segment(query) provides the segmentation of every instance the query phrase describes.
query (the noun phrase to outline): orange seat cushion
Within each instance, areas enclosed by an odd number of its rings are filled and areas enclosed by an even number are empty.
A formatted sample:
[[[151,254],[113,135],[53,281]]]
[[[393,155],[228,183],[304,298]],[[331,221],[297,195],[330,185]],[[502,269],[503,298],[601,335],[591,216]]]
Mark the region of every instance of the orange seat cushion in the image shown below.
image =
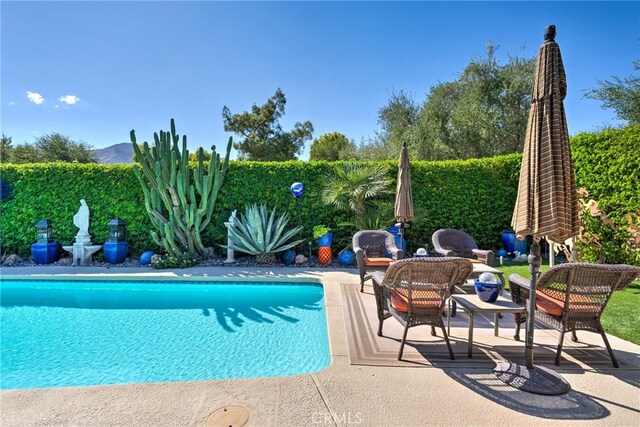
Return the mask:
[[[541,292],[536,294],[536,308],[550,315],[562,318],[564,309],[564,301],[553,298]],[[577,295],[570,295],[571,300],[569,306],[570,311],[590,312],[597,313],[600,308],[600,304],[596,302],[587,301],[579,299]]]
[[[364,260],[365,266],[376,267],[388,267],[390,263],[394,261],[394,260],[389,258],[383,257],[373,257],[371,258],[365,258]]]
[[[444,307],[444,302],[436,292],[420,292],[420,297],[416,298],[414,293],[412,300],[413,307],[419,309],[442,308]],[[392,308],[401,312],[408,312],[409,305],[408,302],[408,290],[405,288],[394,288],[389,291]]]

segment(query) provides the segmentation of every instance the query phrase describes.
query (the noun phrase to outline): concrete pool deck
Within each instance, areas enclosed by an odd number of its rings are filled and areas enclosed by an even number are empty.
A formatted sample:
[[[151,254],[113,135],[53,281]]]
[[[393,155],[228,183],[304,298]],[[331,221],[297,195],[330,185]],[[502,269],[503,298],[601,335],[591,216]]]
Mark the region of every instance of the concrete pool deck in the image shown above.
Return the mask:
[[[539,396],[518,391],[497,381],[490,367],[468,367],[466,351],[456,351],[456,359],[445,368],[353,365],[349,353],[349,339],[345,323],[345,303],[341,287],[359,283],[356,270],[333,271],[274,268],[195,268],[171,272],[131,268],[15,267],[0,270],[2,275],[63,274],[128,274],[161,275],[165,277],[218,277],[317,278],[323,281],[330,337],[332,364],[326,369],[317,373],[288,377],[172,383],[155,383],[42,389],[4,390],[0,393],[0,426],[115,426],[203,426],[209,414],[224,406],[239,405],[248,408],[250,426],[351,425],[378,426],[459,425],[496,425],[510,423],[537,425],[597,425],[640,426],[640,367],[640,346],[609,336],[611,344],[618,357],[629,362],[624,369],[603,366],[596,369],[557,369],[572,386],[572,391],[562,396]],[[473,342],[490,347],[495,340],[492,334],[479,331]],[[579,335],[580,340],[602,347],[598,335],[586,332]],[[466,325],[452,328],[452,336],[463,341],[466,336]],[[367,311],[374,310],[371,298],[363,294],[362,302]],[[393,319],[389,319],[389,336],[394,333]],[[513,326],[505,320],[503,327],[507,329]]]

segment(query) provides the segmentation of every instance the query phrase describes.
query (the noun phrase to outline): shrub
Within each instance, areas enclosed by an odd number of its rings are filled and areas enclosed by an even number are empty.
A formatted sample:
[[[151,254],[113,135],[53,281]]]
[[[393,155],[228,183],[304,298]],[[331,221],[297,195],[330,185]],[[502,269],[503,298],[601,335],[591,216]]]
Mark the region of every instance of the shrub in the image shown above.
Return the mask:
[[[51,163],[47,164],[0,164],[1,178],[14,186],[14,196],[0,204],[2,211],[0,228],[4,246],[9,253],[16,252],[23,256],[28,255],[35,238],[35,223],[43,217],[52,220],[55,240],[64,244],[72,242],[77,231],[72,220],[81,197],[86,200],[91,210],[90,232],[95,243],[104,242],[108,236],[107,222],[115,216],[126,221],[131,255],[137,255],[146,250],[162,250],[151,241],[150,232],[153,228],[146,213],[142,191],[130,165],[106,165]],[[500,231],[509,225],[515,199],[520,160],[517,154],[486,159],[440,162],[411,162],[416,221],[406,235],[410,247],[422,246],[438,228],[447,227],[461,228],[471,234],[481,246],[498,247],[500,239]],[[300,238],[311,239],[314,225],[325,224],[334,229],[335,246],[346,247],[357,230],[353,227],[335,228],[337,224],[348,222],[352,215],[348,210],[340,211],[321,201],[324,175],[345,162],[245,162],[231,161],[209,226],[202,234],[203,243],[208,246],[226,243],[227,233],[224,224],[232,210],[254,203],[263,203],[292,215],[297,226],[296,202],[300,204],[302,230]],[[297,181],[304,182],[307,192],[298,202],[289,192],[290,184]],[[397,163],[393,161],[383,162],[390,180],[394,181],[397,171]],[[393,192],[381,196],[380,201],[393,207],[394,196]],[[384,219],[390,226],[394,220],[391,211]]]
[[[194,266],[198,264],[202,261],[201,257],[194,253],[186,252],[175,254],[171,253],[163,255],[159,255],[156,262],[152,262],[151,266],[156,269],[188,268]]]
[[[230,242],[227,248],[256,256],[260,260],[274,259],[273,254],[287,250],[301,243],[303,239],[292,241],[293,237],[302,230],[301,225],[292,229],[287,229],[289,218],[288,212],[277,216],[275,208],[269,213],[265,204],[246,206],[245,213],[240,215],[233,224],[227,226]]]
[[[613,228],[604,224],[600,217],[592,217],[588,215],[583,218],[590,232],[598,236],[603,248],[585,248],[583,255],[588,261],[597,261],[604,253],[604,261],[608,263],[628,263],[640,265],[640,251],[629,246],[628,241],[631,237],[629,229],[629,217],[640,212],[640,124],[618,129],[606,129],[599,132],[578,134],[570,140],[576,175],[577,188],[584,187],[589,195],[589,199],[597,200],[599,209],[605,212],[613,224]]]

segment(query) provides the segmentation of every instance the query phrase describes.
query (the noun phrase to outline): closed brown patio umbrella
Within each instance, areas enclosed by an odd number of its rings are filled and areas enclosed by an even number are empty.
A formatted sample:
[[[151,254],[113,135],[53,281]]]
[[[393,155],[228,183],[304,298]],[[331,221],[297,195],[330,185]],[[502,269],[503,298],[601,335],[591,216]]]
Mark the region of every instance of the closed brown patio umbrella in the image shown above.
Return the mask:
[[[544,237],[551,241],[561,243],[579,233],[578,206],[566,119],[563,103],[567,91],[566,78],[559,47],[555,41],[556,27],[552,25],[545,28],[545,41],[540,48],[534,78],[531,105],[525,140],[517,198],[512,221],[517,236],[533,236],[529,259],[531,276],[530,295],[527,305],[526,367],[507,362],[498,363],[495,371],[499,378],[517,388],[539,394],[560,394],[569,390],[570,386],[564,379],[551,370],[533,365],[533,343],[536,284],[540,271],[541,262],[539,240]]]
[[[398,169],[396,193],[394,212],[395,219],[402,235],[406,226],[413,221],[414,217],[410,169],[409,159],[407,147],[405,141],[401,150]]]

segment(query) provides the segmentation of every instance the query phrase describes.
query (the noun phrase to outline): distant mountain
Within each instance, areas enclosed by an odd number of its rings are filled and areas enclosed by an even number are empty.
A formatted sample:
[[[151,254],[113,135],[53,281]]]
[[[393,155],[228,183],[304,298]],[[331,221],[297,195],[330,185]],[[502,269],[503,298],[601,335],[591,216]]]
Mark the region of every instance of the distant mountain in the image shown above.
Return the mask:
[[[93,150],[96,154],[98,163],[133,163],[133,151],[132,146],[130,142],[125,142],[110,146],[105,148]]]

